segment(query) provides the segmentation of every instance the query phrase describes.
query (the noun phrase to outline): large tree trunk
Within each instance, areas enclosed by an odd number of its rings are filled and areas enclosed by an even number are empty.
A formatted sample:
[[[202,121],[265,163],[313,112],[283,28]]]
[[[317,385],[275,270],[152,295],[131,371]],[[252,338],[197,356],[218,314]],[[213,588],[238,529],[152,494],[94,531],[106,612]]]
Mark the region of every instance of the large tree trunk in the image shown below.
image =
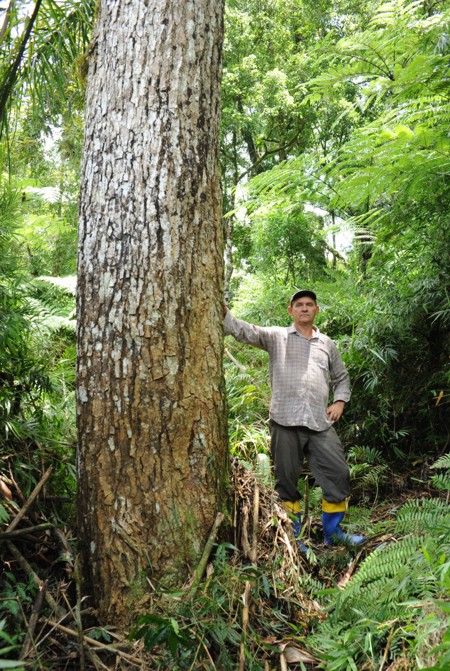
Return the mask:
[[[218,137],[223,9],[223,0],[102,0],[93,44],[88,85],[83,175],[81,184],[78,301],[79,531],[84,570],[101,617],[125,625],[148,586],[146,575],[169,586],[180,586],[197,562],[218,510],[225,505],[227,470],[226,420],[222,366],[223,239],[218,172]]]

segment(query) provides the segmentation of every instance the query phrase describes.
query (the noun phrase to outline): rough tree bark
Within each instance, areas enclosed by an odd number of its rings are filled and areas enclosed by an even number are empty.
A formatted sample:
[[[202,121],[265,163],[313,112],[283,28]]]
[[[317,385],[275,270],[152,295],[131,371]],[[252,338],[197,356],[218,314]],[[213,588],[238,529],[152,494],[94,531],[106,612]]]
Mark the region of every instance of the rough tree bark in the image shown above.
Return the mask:
[[[222,371],[223,238],[218,171],[218,135],[224,0],[102,0],[92,48],[88,84],[83,172],[81,185],[78,275],[78,322],[79,532],[84,571],[101,618],[125,625],[148,585],[145,576],[170,586],[180,586],[197,562],[218,510],[224,507],[227,481],[226,413]]]

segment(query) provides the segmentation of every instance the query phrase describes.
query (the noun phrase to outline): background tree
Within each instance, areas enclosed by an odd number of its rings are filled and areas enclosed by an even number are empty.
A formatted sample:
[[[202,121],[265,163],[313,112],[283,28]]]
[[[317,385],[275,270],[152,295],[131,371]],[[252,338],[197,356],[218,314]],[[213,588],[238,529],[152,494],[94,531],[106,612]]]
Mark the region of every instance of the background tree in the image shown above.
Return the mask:
[[[78,307],[79,521],[84,567],[101,616],[117,622],[130,620],[130,602],[143,596],[138,589],[148,575],[169,585],[181,585],[197,562],[218,511],[225,507],[227,449],[222,364],[222,308],[223,242],[217,164],[223,5],[215,0],[198,0],[181,3],[165,0],[149,3],[142,1],[131,3],[102,3],[94,40],[88,87],[83,174],[81,186]]]

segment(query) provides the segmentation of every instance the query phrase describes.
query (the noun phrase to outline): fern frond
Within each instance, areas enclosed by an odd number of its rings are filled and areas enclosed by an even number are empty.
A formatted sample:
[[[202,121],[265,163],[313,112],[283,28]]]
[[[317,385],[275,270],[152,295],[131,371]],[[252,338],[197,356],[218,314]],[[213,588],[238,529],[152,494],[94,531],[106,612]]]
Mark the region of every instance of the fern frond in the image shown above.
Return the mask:
[[[325,589],[325,584],[316,579],[310,574],[305,572],[300,575],[299,579],[299,583],[303,591],[313,597],[316,597],[318,593]]]
[[[431,466],[432,469],[437,469],[444,468],[450,470],[450,453],[447,453],[441,457],[433,464]]]
[[[409,533],[414,532],[418,536],[430,532],[435,534],[437,529],[447,530],[447,535],[450,535],[450,505],[441,499],[431,498],[433,499],[418,499],[407,502],[399,511],[395,524],[395,533]]]
[[[410,535],[395,543],[379,548],[366,558],[366,559],[361,565],[360,569],[351,581],[343,593],[343,598],[346,599],[355,592],[368,586],[381,585],[391,578],[404,568],[405,564],[409,563],[412,557],[416,557],[418,548],[421,546],[421,540],[416,536]]]
[[[57,307],[51,307],[34,298],[28,298],[27,302],[30,309],[29,321],[32,328],[34,328],[39,332],[45,332],[49,334],[54,333],[62,329],[71,332],[75,332],[75,320],[59,315]]]
[[[38,280],[47,283],[60,289],[72,295],[76,296],[76,276],[59,277],[45,276],[41,276],[36,279]]]
[[[374,465],[364,464],[366,465],[358,465],[350,466],[350,475],[352,481],[357,488],[366,489],[377,487],[385,480],[388,472],[388,467],[386,464]]]
[[[348,455],[348,460],[357,464],[368,464],[372,465],[381,464],[386,464],[385,458],[380,450],[376,448],[368,446],[363,445],[350,448]]]
[[[402,604],[411,599],[421,599],[428,598],[436,592],[439,579],[435,574],[423,550],[424,539],[415,535],[409,535],[399,541],[380,548],[367,557],[360,569],[340,595],[336,607],[335,618],[345,617],[350,620],[363,617],[380,623],[394,617],[399,619],[411,617],[406,611],[402,614]],[[434,542],[429,540],[430,547]]]
[[[431,477],[431,481],[434,487],[441,490],[450,492],[450,473],[443,474],[443,473]]]

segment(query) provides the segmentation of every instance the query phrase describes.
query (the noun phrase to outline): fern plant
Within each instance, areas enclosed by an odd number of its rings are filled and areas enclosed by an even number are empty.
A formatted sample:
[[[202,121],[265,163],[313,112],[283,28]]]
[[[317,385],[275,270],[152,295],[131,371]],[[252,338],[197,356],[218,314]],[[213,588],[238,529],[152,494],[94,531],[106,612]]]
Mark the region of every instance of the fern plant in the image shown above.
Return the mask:
[[[379,488],[387,479],[389,470],[389,466],[381,451],[376,448],[368,446],[355,446],[350,449],[348,453],[348,459],[352,484],[352,488],[363,493],[375,491],[375,501],[378,497],[378,492]]]
[[[438,636],[442,637],[446,627],[445,617],[439,605],[439,599],[448,598],[450,593],[446,569],[450,554],[450,505],[443,499],[420,499],[408,502],[400,508],[393,527],[394,541],[384,543],[366,557],[353,577],[343,590],[337,589],[328,594],[330,613],[327,621],[319,627],[310,638],[310,643],[322,652],[318,655],[326,664],[326,668],[335,671],[346,671],[351,668],[378,669],[383,658],[387,662],[387,651],[393,660],[399,656],[405,659],[406,668],[411,668],[412,660],[423,660],[420,668],[424,667],[432,646],[430,642]]]
[[[438,459],[431,467],[433,470],[437,470],[442,472],[437,473],[431,477],[431,481],[434,486],[438,489],[450,492],[450,452]]]

